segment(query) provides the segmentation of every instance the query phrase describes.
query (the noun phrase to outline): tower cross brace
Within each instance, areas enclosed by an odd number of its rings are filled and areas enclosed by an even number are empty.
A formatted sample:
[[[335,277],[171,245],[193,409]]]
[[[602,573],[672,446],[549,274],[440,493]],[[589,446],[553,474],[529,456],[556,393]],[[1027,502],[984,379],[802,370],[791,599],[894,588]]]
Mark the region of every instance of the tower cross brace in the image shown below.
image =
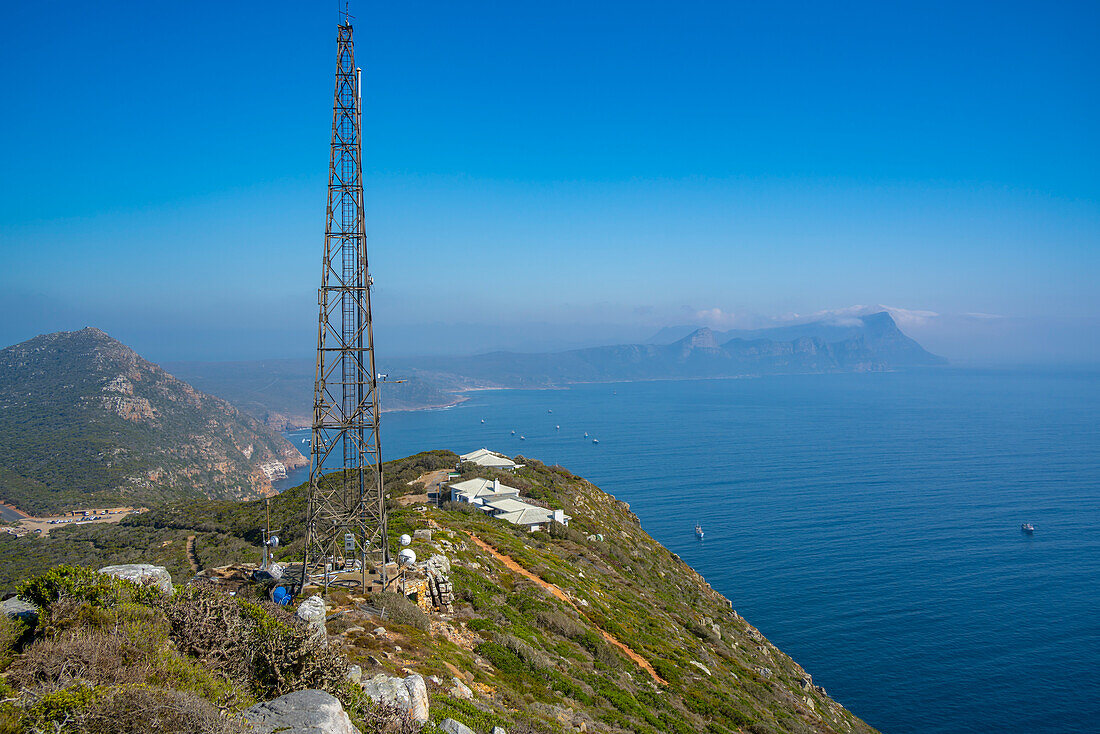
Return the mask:
[[[362,114],[361,71],[355,67],[352,25],[347,18],[339,25],[323,263],[318,297],[319,315],[305,551],[301,585],[367,584],[368,569],[376,567],[384,587],[388,554],[379,427],[379,395],[374,349],[370,294],[372,281],[368,268],[362,181]]]

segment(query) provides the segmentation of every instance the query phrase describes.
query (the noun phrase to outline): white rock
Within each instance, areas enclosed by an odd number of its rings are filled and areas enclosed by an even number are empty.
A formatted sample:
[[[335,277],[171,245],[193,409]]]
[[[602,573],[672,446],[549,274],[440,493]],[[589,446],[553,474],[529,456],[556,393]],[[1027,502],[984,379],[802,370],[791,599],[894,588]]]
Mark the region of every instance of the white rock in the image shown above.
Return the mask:
[[[156,585],[163,593],[171,594],[173,590],[171,576],[165,567],[148,564],[123,564],[101,568],[98,572],[115,577],[129,580],[142,585]]]
[[[404,679],[380,673],[367,680],[362,682],[364,693],[377,704],[395,707],[408,713],[410,720],[421,725],[427,722],[429,717],[429,698],[424,680],[419,674],[411,674]]]
[[[301,602],[297,610],[297,616],[308,624],[312,632],[312,637],[327,644],[327,634],[325,626],[326,616],[326,611],[324,602],[320,596],[314,595]]]
[[[358,665],[351,665],[348,669],[346,676],[347,679],[357,684],[361,683],[362,677],[362,668]]]
[[[456,677],[452,679],[454,685],[449,689],[448,694],[455,698],[459,698],[469,700],[473,698],[473,692],[466,684]]]
[[[354,726],[338,700],[328,693],[318,690],[305,690],[287,694],[271,701],[258,704],[246,710],[242,717],[251,723],[256,734],[359,734],[359,730]]]
[[[711,671],[706,666],[699,662],[694,660],[690,660],[689,663],[697,668],[709,676],[711,675]]]
[[[447,734],[476,734],[473,730],[461,723],[451,718],[447,718],[442,721],[439,728]]]
[[[39,615],[39,611],[36,606],[16,597],[12,597],[0,603],[0,614],[3,614],[10,618],[17,619],[32,627],[36,625]]]
[[[399,708],[403,711],[408,711],[410,704],[410,694],[402,678],[388,676],[384,673],[380,673],[362,683],[365,694],[373,701],[378,704],[392,706]]]
[[[449,576],[451,569],[451,565],[447,556],[439,554],[435,554],[429,558],[425,565],[428,572],[434,575],[440,575]]]
[[[408,675],[404,680],[404,684],[409,694],[409,703],[408,714],[411,721],[421,725],[427,722],[429,717],[429,699],[424,679],[418,674]]]

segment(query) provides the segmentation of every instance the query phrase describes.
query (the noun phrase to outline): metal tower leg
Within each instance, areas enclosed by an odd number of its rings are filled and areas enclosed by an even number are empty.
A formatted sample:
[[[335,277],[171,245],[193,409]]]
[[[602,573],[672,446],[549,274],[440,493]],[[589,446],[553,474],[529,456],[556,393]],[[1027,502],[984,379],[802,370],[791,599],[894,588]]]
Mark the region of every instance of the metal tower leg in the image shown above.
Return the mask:
[[[361,79],[355,64],[352,26],[347,19],[339,27],[323,268],[318,296],[319,312],[315,392],[305,554],[302,573],[302,588],[313,582],[327,586],[354,573],[365,588],[369,566],[376,567],[385,585],[388,551],[379,428],[379,395],[374,351],[370,294],[372,281],[368,271],[362,186]]]

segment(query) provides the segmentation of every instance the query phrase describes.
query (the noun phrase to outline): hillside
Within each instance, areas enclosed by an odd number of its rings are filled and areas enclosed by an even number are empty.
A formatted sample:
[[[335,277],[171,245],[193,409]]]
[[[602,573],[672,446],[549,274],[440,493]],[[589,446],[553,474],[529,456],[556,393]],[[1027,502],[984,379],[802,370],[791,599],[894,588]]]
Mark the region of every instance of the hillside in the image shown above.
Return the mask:
[[[316,363],[311,359],[283,359],[246,362],[177,362],[164,365],[170,372],[207,393],[218,396],[278,431],[309,427],[312,420],[312,405]],[[406,365],[389,373],[393,381],[384,383],[381,390],[381,408],[385,412],[449,406],[458,402],[457,394],[466,389],[489,386],[460,376],[447,373],[430,373]]]
[[[419,557],[446,556],[456,598],[452,610],[426,613],[385,600],[365,600],[401,612],[382,619],[345,590],[330,593],[327,626],[330,644],[363,670],[362,676],[420,674],[427,680],[433,722],[448,716],[486,734],[498,724],[511,732],[868,732],[873,730],[830,698],[805,671],[735,612],[737,599],[728,600],[642,529],[629,507],[567,470],[517,456],[526,466],[512,475],[468,470],[463,476],[498,477],[532,500],[563,509],[573,518],[568,526],[531,534],[464,505],[431,506],[415,500],[425,489],[417,479],[458,459],[451,452],[429,452],[386,464],[391,539],[420,530],[411,547]],[[114,526],[60,530],[49,539],[0,539],[0,569],[21,565],[23,575],[46,563],[69,535],[90,565],[97,550],[113,560],[144,553],[146,562],[167,562],[178,584],[191,574],[179,551],[191,535],[203,566],[256,560],[263,504],[205,501],[162,507]],[[301,555],[304,486],[271,499],[272,526],[285,542],[278,555],[285,561]],[[0,585],[9,588],[15,579],[8,575]],[[43,554],[27,564],[31,552]],[[120,548],[132,542],[132,553]]]
[[[306,459],[283,438],[223,400],[200,393],[98,329],[87,328],[80,331],[49,334],[0,350],[0,500],[29,513],[45,513],[74,508],[127,504],[139,505],[177,497],[253,498],[271,492],[270,480],[261,466],[277,461],[288,467],[305,465]]]

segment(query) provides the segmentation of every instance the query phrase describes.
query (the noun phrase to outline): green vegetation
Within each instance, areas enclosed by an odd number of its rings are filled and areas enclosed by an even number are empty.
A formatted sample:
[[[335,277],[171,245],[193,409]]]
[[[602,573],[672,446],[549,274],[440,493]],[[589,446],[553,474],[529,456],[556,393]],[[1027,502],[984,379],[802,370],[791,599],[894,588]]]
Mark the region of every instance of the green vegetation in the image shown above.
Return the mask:
[[[62,526],[52,531],[47,539],[28,535],[19,538],[0,532],[0,592],[13,590],[19,580],[61,563],[98,567],[117,564],[143,562],[164,565],[178,582],[192,574],[186,551],[187,537],[194,536],[195,553],[201,567],[214,567],[240,562],[255,562],[258,557],[265,514],[265,500],[242,502],[198,498],[158,504],[146,513],[128,516],[119,523]],[[282,540],[275,559],[283,561],[300,559],[303,545],[307,487],[303,485],[269,499],[272,529]],[[394,498],[415,490],[408,483],[425,473],[454,465],[459,458],[450,451],[430,451],[384,464],[387,494]],[[409,529],[398,516],[390,525],[390,534],[393,539]],[[325,477],[326,482],[340,481],[339,474]]]
[[[308,688],[324,690],[338,697],[365,734],[394,730],[392,714],[381,712],[345,679],[349,662],[340,652],[311,637],[309,629],[290,612],[261,599],[234,598],[211,588],[191,588],[167,597],[156,590],[77,567],[60,566],[20,584],[20,595],[40,606],[40,621],[24,643],[8,619],[0,632],[0,670],[4,678],[5,701],[0,705],[0,732],[61,731],[87,733],[168,731],[234,734],[250,730],[233,714],[261,700]]]
[[[516,456],[525,467],[511,474],[465,467],[464,476],[497,477],[543,503],[564,509],[573,521],[546,533],[531,533],[460,505],[452,509],[398,503],[400,495],[423,493],[415,478],[455,464],[455,454],[437,450],[390,462],[384,466],[391,542],[401,533],[431,528],[432,539],[415,539],[411,547],[423,560],[438,552],[449,557],[456,599],[454,615],[431,617],[396,595],[359,597],[335,590],[329,600],[342,611],[328,623],[333,647],[348,659],[319,657],[316,670],[285,654],[306,644],[278,611],[259,599],[237,599],[227,606],[226,598],[191,589],[178,597],[180,606],[112,596],[78,573],[47,574],[24,589],[36,598],[80,598],[86,607],[133,610],[122,627],[140,622],[149,628],[142,639],[168,639],[177,659],[167,663],[160,652],[153,670],[184,694],[230,710],[302,685],[339,689],[334,673],[349,661],[363,667],[365,678],[382,671],[401,676],[407,668],[444,681],[429,686],[434,721],[450,716],[484,733],[497,724],[514,733],[575,731],[579,725],[598,732],[870,732],[866,725],[817,689],[804,671],[743,619],[698,574],[644,532],[629,507],[566,470]],[[179,581],[190,574],[182,550],[190,535],[205,566],[256,560],[265,503],[203,500],[164,505],[112,525],[77,527],[54,532],[49,539],[0,539],[0,561],[13,553],[24,572],[70,548],[90,565],[136,560],[167,564]],[[301,557],[305,486],[271,499],[272,529],[281,536],[280,561]],[[72,697],[20,709],[19,716],[53,716],[58,711],[94,711],[102,700],[96,690],[71,690]],[[474,542],[473,535],[565,593],[571,604],[506,566]],[[456,699],[447,693],[456,672],[475,693],[471,700]],[[609,635],[648,662],[665,683],[660,683],[604,635]],[[98,623],[120,612],[76,613],[81,625]],[[363,603],[388,609],[383,621],[358,608]],[[367,711],[347,690],[338,694],[355,712]],[[84,655],[83,649],[53,649],[51,656]],[[122,685],[92,677],[86,680],[93,687]],[[214,616],[228,621],[213,629],[201,622]],[[10,589],[21,576],[9,572],[3,583]],[[22,691],[27,679],[9,677]],[[19,637],[0,629],[0,640]],[[366,631],[383,625],[385,636]]]
[[[223,497],[237,499],[257,495],[258,487],[253,480],[259,463],[295,455],[286,440],[221,400],[199,393],[96,329],[45,335],[0,351],[0,500],[33,514],[47,514],[74,508],[153,504],[169,498]]]

